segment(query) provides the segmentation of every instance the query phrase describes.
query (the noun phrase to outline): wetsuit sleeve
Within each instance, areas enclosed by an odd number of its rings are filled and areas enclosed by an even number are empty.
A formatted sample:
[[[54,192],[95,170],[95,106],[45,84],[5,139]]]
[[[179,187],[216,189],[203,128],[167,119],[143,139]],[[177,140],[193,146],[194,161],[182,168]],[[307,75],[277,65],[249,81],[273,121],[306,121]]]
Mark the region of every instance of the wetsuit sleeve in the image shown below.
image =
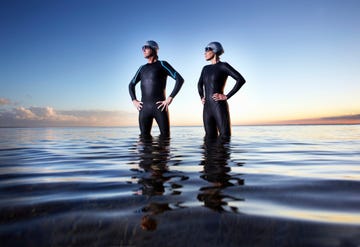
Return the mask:
[[[142,66],[138,69],[138,70],[135,75],[131,81],[129,85],[129,93],[132,100],[137,100],[136,96],[135,87],[138,82],[139,82],[141,77],[140,78],[140,73]]]
[[[184,80],[180,74],[168,63],[165,61],[161,61],[161,65],[164,67],[167,72],[167,74],[175,80],[175,86],[173,90],[169,96],[173,98],[175,97],[181,88],[184,82]]]
[[[226,95],[228,99],[234,95],[245,83],[246,82],[242,75],[230,65],[228,63],[224,63],[224,64],[229,76],[231,76],[236,82],[234,86],[230,92]]]
[[[203,68],[198,82],[198,92],[200,96],[201,100],[204,96],[204,86],[203,77],[203,73],[204,69]]]

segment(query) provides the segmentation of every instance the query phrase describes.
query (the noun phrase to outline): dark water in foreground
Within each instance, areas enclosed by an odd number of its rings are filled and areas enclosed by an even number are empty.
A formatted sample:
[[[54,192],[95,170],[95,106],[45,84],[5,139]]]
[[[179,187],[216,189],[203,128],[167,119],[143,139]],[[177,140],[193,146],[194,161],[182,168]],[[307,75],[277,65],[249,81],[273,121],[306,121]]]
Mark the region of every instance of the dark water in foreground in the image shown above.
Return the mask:
[[[360,125],[342,126],[301,126],[233,127],[233,136],[230,142],[204,142],[202,127],[172,127],[172,139],[168,141],[155,138],[151,141],[143,141],[138,138],[138,128],[54,128],[0,129],[0,246],[9,246],[318,246],[360,246]]]

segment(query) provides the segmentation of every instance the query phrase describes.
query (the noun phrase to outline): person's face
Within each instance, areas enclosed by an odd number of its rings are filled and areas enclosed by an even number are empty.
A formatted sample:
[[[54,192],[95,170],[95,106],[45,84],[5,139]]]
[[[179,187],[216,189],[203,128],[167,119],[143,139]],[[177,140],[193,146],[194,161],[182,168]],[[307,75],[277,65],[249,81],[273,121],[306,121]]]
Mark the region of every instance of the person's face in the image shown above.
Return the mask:
[[[146,46],[146,45],[142,47],[142,51],[143,51],[144,58],[148,58],[152,56],[153,56],[153,52],[151,48],[149,47],[151,46]]]
[[[205,55],[204,53],[206,61],[208,61],[214,58],[215,54],[212,49],[213,48],[207,47],[205,49]]]

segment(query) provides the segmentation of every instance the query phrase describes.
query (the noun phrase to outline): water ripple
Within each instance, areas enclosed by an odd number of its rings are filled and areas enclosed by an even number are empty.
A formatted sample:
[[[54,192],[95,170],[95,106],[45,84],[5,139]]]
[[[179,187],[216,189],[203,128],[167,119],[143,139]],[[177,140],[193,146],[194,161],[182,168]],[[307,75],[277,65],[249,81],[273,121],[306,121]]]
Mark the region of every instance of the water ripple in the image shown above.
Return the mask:
[[[320,134],[321,128],[316,127],[316,133],[304,127],[300,128],[301,135],[297,132],[293,135],[289,135],[291,128],[249,127],[234,128],[234,136],[230,142],[202,140],[202,128],[182,127],[175,130],[171,139],[165,140],[158,138],[147,140],[136,138],[138,129],[128,129],[127,133],[118,129],[30,129],[1,129],[0,170],[0,230],[10,235],[13,230],[26,228],[35,222],[43,222],[60,217],[79,217],[87,212],[97,219],[105,220],[114,217],[136,217],[141,216],[143,229],[150,230],[158,224],[156,220],[164,215],[181,215],[189,210],[220,214],[232,214],[236,217],[242,215],[328,224],[351,225],[360,226],[360,181],[359,158],[360,150],[360,135],[354,135],[354,127],[334,127],[335,132],[342,130],[341,141],[326,133]],[[323,132],[329,131],[328,126]]]

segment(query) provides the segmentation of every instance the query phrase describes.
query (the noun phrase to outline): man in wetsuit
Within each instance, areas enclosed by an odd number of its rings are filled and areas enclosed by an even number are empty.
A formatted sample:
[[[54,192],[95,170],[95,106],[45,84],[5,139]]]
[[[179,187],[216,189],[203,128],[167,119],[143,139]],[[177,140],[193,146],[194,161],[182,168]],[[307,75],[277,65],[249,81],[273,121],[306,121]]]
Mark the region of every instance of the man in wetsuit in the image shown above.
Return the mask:
[[[224,52],[222,45],[218,42],[210,42],[205,48],[205,59],[211,62],[211,64],[203,67],[198,84],[198,92],[204,105],[203,112],[203,121],[206,134],[206,137],[210,138],[214,138],[220,135],[221,137],[228,138],[231,136],[231,127],[229,109],[227,101],[231,97],[240,89],[245,82],[245,80],[240,73],[227,63],[220,61],[220,57]],[[224,95],[224,89],[228,75],[231,76],[236,82],[233,88],[228,94]]]
[[[159,61],[157,55],[159,47],[155,41],[150,40],[145,43],[142,49],[144,56],[148,61],[148,63],[141,66],[129,84],[129,92],[133,103],[139,112],[139,124],[142,137],[150,137],[151,128],[152,128],[153,119],[155,119],[160,129],[160,136],[165,137],[170,137],[170,128],[168,108],[174,98],[179,91],[184,81],[180,74],[168,63],[165,61]],[[167,99],[165,94],[167,76],[172,77],[176,82],[175,87]],[[142,96],[141,101],[137,100],[135,92],[135,86],[141,80],[141,92]]]

